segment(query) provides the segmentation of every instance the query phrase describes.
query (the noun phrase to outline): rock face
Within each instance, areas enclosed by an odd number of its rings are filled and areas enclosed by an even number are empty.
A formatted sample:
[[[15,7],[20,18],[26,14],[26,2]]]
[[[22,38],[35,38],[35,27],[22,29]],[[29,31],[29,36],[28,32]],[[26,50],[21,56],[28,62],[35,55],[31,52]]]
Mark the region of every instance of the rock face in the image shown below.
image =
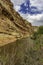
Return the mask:
[[[43,65],[43,33],[42,35],[38,35],[36,39],[34,40],[30,38],[30,36],[33,32],[33,28],[32,25],[22,18],[13,8],[13,6],[11,2],[9,1],[11,0],[0,0],[0,65]]]
[[[16,41],[18,39],[20,39],[28,36],[32,34],[33,30],[31,23],[29,23],[25,20],[13,9],[13,4],[9,1],[11,0],[0,0],[0,46],[2,46],[9,43]]]

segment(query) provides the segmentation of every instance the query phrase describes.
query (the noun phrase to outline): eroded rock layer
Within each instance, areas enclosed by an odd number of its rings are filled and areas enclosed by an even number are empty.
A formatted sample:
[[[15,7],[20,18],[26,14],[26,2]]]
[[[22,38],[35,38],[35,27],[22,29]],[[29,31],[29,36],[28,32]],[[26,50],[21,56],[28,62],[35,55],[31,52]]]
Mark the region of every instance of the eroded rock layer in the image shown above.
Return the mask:
[[[6,44],[10,43],[17,40],[17,39],[21,39],[21,38],[29,36],[33,33],[33,29],[31,23],[29,23],[25,20],[13,9],[13,4],[9,1],[11,0],[0,0],[0,46],[2,46]]]

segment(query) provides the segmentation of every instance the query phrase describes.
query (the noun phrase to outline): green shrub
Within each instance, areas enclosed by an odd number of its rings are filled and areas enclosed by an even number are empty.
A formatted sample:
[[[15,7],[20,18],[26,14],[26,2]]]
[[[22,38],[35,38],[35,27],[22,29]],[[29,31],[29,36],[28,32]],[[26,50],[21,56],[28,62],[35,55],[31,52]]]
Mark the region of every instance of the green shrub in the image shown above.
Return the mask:
[[[38,35],[38,33],[36,32],[34,32],[31,38],[31,39],[36,40],[36,39]]]
[[[43,26],[40,26],[38,30],[38,34],[43,34]]]

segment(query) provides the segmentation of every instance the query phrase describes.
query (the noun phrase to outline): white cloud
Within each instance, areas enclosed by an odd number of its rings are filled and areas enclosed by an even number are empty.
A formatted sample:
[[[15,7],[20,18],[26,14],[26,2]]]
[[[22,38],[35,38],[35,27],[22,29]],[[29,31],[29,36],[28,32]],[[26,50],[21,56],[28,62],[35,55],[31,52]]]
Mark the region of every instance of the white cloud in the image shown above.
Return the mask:
[[[21,3],[25,2],[25,0],[11,0],[11,3],[12,1],[15,6],[18,5],[23,4]]]
[[[35,26],[39,25],[43,25],[43,14],[31,15],[27,13],[28,14],[24,14],[20,13],[22,17],[31,23],[33,23],[31,24]]]
[[[14,6],[15,9],[18,13],[18,11],[20,8],[20,6]]]
[[[30,0],[31,4],[31,6],[36,6],[39,10],[43,10],[43,0]]]
[[[43,25],[43,14],[31,15],[28,14],[27,18],[26,18],[28,22],[29,20],[32,24],[33,25]]]
[[[30,0],[31,6],[34,6],[38,8],[38,10],[43,10],[43,0]],[[11,0],[11,1],[15,7],[18,6],[19,6],[27,0]]]
[[[25,14],[20,13],[22,17],[32,23],[32,25],[43,25],[43,13],[41,14],[33,15],[27,14],[29,13]],[[43,0],[30,0],[31,4],[31,6],[34,6],[38,8],[38,10],[41,10],[39,11],[43,10]],[[10,0],[13,2],[14,6],[14,7],[16,10],[17,12],[20,8],[20,5],[27,0]]]

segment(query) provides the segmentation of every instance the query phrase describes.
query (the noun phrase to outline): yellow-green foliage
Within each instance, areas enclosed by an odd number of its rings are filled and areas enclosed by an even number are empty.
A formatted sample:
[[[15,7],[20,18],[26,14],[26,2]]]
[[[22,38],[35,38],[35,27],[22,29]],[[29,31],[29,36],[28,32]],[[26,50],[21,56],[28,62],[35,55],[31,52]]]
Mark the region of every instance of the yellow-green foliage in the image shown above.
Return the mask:
[[[40,26],[38,30],[39,35],[40,34],[43,34],[43,26]]]

